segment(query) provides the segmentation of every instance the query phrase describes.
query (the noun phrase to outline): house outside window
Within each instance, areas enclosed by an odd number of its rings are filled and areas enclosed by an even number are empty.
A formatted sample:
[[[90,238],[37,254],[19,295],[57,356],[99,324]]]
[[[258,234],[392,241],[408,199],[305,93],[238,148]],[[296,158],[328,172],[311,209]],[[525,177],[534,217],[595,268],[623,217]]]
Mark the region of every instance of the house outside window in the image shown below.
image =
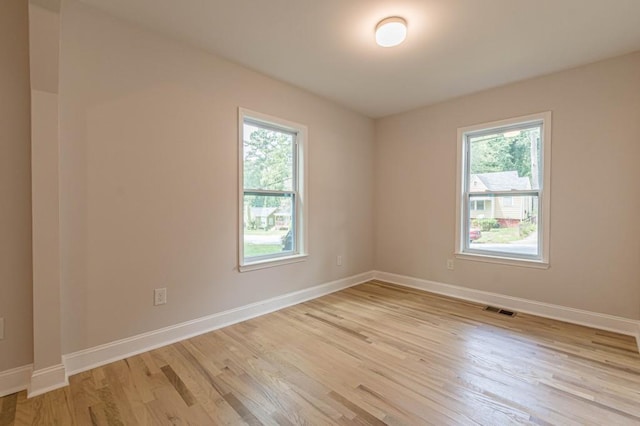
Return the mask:
[[[456,234],[456,256],[466,259],[546,267],[548,263],[549,243],[549,193],[551,129],[551,112],[466,127],[458,129],[458,190],[456,214],[457,221]]]
[[[240,221],[239,256],[240,272],[304,260],[306,256],[306,229],[305,152],[307,131],[306,126],[240,108],[239,113],[239,135]]]

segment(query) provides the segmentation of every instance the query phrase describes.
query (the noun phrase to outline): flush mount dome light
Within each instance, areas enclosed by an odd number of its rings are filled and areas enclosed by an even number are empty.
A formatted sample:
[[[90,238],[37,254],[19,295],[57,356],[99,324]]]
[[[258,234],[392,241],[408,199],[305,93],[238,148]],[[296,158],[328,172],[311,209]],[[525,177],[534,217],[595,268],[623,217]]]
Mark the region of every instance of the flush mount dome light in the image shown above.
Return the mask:
[[[389,17],[379,22],[376,27],[376,43],[383,47],[390,47],[398,45],[405,40],[407,33],[407,25],[405,19],[398,17]]]

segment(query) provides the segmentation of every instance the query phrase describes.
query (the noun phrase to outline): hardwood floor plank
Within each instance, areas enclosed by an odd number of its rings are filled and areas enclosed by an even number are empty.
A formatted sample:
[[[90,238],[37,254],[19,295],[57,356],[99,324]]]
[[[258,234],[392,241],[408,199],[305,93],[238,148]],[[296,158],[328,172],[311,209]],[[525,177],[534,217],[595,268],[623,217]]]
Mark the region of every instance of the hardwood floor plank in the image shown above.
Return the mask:
[[[179,376],[175,372],[170,365],[167,365],[162,367],[163,372],[169,381],[179,394],[188,407],[192,407],[195,403],[195,398]]]
[[[155,389],[154,392],[156,398],[147,404],[150,413],[152,417],[152,424],[165,425],[203,425],[214,424],[213,420],[202,409],[199,405],[188,407],[184,402],[173,386],[169,385],[165,387]]]
[[[129,371],[130,379],[127,384],[127,393],[130,394],[136,398],[136,403],[134,408],[151,401],[155,398],[152,391],[153,387],[152,377],[159,374],[158,369],[154,372],[150,369],[142,356],[135,356],[124,360]]]
[[[73,403],[73,415],[79,424],[92,424],[93,422],[91,416],[90,407],[100,402],[95,392],[95,386],[91,372],[90,371],[78,374],[70,378],[71,399]]]
[[[14,425],[19,426],[32,424],[36,409],[33,404],[39,399],[35,398],[27,399],[27,391],[22,391],[17,394],[16,414],[15,418]]]
[[[105,418],[108,425],[115,426],[125,425],[124,424],[120,411],[115,401],[113,393],[111,389],[107,384],[97,390],[101,403],[94,406],[93,407],[99,406]]]
[[[200,357],[206,361],[206,355],[200,352],[192,342],[181,342],[182,348],[178,346],[179,353],[188,354],[187,358],[178,359],[174,366],[177,371],[183,378],[185,385],[189,388],[197,402],[217,424],[237,424],[242,423],[241,417],[216,389],[219,385],[210,370],[206,369],[201,362]]]
[[[12,425],[15,420],[18,397],[18,393],[14,393],[16,394],[9,395],[4,398],[0,407],[0,426],[7,426]]]
[[[103,367],[104,372],[109,384],[113,401],[118,410],[120,417],[125,424],[144,424],[147,420],[147,413],[143,402],[139,393],[135,387],[128,362],[124,361],[115,362]]]
[[[358,419],[365,424],[372,425],[385,425],[385,423],[355,403],[335,391],[331,391],[329,394],[329,397],[335,400],[347,408],[355,414],[354,419]]]

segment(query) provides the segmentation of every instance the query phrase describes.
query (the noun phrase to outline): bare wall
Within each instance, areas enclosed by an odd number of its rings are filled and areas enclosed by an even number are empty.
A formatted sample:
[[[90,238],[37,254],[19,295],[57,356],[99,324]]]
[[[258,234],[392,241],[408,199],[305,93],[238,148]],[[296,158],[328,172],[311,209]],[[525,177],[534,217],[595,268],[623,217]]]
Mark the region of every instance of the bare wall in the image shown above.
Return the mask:
[[[21,0],[2,0],[0,4],[0,199],[0,316],[5,319],[5,339],[0,341],[0,371],[32,363],[32,342],[33,338],[32,317],[31,227],[30,128],[29,34],[28,15],[28,2]]]
[[[640,210],[640,166],[640,52],[468,96],[447,102],[379,120],[376,124],[376,269],[476,289],[635,319],[640,319],[640,222],[638,214]],[[513,117],[552,110],[551,216],[550,269],[543,270],[458,260],[453,271],[446,270],[446,258],[453,258],[455,225],[456,131],[458,127]]]
[[[61,131],[61,210],[63,354],[364,272],[373,269],[373,121],[318,97],[208,54],[113,18],[87,6],[70,1],[61,11],[60,127]],[[237,272],[238,224],[237,110],[239,106],[305,124],[309,127],[309,226],[310,256],[306,262],[243,273]],[[168,305],[152,307],[152,290],[157,287],[168,287]],[[343,255],[343,266],[336,266],[336,255]]]

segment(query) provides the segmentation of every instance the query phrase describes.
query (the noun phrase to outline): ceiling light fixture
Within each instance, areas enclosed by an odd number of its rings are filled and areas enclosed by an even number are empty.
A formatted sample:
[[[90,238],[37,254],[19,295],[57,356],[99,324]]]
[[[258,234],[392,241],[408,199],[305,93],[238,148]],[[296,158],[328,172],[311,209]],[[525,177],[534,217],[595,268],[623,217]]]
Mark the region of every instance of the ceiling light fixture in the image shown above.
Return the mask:
[[[400,44],[405,40],[407,33],[407,23],[403,18],[397,17],[390,17],[385,19],[384,19],[377,24],[375,34],[377,44],[383,47],[392,47]]]

